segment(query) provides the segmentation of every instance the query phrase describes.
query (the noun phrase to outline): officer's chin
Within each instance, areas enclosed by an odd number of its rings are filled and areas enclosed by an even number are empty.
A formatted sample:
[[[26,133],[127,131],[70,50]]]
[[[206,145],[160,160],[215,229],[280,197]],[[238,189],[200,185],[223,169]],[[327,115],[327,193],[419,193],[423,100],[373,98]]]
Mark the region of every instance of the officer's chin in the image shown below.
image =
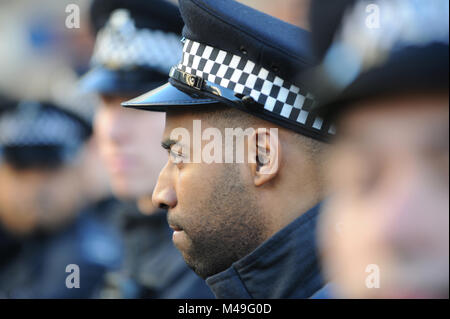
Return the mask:
[[[185,229],[181,226],[173,221],[172,222],[169,217],[169,227],[173,230],[172,239],[173,243],[177,249],[181,251],[182,253],[185,252],[189,251],[189,250],[191,246],[191,241]]]

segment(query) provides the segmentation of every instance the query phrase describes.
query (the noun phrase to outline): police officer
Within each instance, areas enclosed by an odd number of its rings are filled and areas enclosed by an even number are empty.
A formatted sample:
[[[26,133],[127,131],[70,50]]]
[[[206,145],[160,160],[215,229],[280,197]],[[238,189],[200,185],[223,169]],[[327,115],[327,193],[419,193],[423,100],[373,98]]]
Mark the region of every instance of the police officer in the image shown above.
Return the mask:
[[[297,73],[306,70],[312,62],[309,47],[309,32],[230,0],[180,0],[179,5],[185,25],[183,32],[183,54],[179,62],[171,68],[169,83],[149,93],[122,104],[127,107],[166,112],[166,123],[162,144],[170,157],[161,172],[153,196],[155,204],[168,208],[168,222],[173,231],[173,242],[182,253],[186,262],[205,280],[218,298],[308,298],[323,286],[315,242],[315,229],[320,203],[324,197],[321,154],[326,148],[325,142],[333,131],[330,123],[309,112],[314,100],[307,89],[307,82],[296,81]]]
[[[332,196],[325,209],[321,223],[321,239],[326,272],[333,284],[330,288],[331,295],[348,298],[448,298],[449,280],[448,276],[449,260],[449,107],[449,42],[449,1],[400,1],[345,1],[338,4],[327,1],[314,1],[312,9],[312,27],[317,54],[324,59],[314,74],[318,83],[318,94],[324,102],[315,106],[324,118],[336,120],[337,134],[328,171]]]
[[[92,175],[84,180],[86,160],[84,146],[91,134],[91,125],[80,117],[53,104],[33,101],[18,102],[11,100],[5,100],[0,107],[0,291],[0,296],[4,298],[89,298],[95,296],[102,283],[105,272],[118,267],[122,259],[121,242],[117,232],[105,222],[106,207],[97,205],[89,200],[87,182],[97,185]],[[70,264],[78,267],[66,269]],[[72,274],[74,279],[66,280]]]
[[[181,45],[179,39],[182,26],[182,21],[177,7],[165,1],[119,0],[97,0],[92,3],[91,12],[92,24],[96,33],[96,42],[91,62],[92,68],[82,79],[80,84],[83,90],[98,93],[100,101],[95,120],[94,128],[102,158],[108,171],[114,196],[127,203],[117,209],[118,222],[125,239],[126,252],[124,265],[119,272],[108,274],[108,283],[100,296],[122,298],[138,297],[157,298],[209,298],[213,296],[207,285],[186,266],[180,254],[172,244],[169,229],[166,222],[166,211],[152,205],[150,198],[160,169],[166,156],[159,146],[164,123],[164,114],[143,113],[135,110],[123,109],[119,104],[131,97],[162,85],[167,79],[167,74],[171,66],[179,60]]]

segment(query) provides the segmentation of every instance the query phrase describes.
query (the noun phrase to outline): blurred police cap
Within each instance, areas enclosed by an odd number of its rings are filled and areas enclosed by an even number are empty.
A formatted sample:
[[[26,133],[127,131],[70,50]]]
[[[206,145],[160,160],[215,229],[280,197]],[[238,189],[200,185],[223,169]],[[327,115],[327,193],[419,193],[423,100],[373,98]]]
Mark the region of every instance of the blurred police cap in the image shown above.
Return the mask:
[[[313,45],[316,55],[323,61],[314,71],[312,77],[315,83],[315,92],[321,103],[316,104],[316,110],[321,115],[332,119],[354,102],[360,99],[405,92],[448,90],[449,28],[449,2],[445,0],[428,1],[422,0],[397,0],[359,1],[355,0],[333,1],[316,0],[312,2],[310,17],[313,36]]]
[[[5,97],[0,97],[0,160],[20,169],[36,167],[56,167],[72,160],[85,141],[92,135],[91,125],[78,115],[49,102],[27,101],[18,101]]]
[[[140,93],[154,88],[162,84],[167,80],[170,67],[179,61],[181,46],[181,32],[183,23],[177,6],[163,0],[94,0],[91,5],[90,16],[96,39],[95,47],[91,61],[91,69],[82,79],[80,83],[82,90],[101,93],[132,94]]]

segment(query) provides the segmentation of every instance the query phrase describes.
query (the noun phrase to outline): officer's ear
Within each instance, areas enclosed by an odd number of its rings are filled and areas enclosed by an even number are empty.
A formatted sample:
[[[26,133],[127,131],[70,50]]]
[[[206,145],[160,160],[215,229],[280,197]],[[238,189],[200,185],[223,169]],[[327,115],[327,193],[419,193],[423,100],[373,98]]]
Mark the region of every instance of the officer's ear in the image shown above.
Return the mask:
[[[280,144],[278,138],[278,128],[273,128],[269,129],[265,128],[257,128],[250,139],[249,156],[249,162],[255,186],[261,186],[274,178],[278,174],[281,152]]]

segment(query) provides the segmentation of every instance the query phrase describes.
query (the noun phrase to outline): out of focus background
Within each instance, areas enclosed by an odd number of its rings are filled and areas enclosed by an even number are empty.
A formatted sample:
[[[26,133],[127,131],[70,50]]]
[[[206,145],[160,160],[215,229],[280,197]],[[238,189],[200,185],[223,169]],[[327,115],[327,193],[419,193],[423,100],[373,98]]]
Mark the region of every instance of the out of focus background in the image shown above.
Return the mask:
[[[77,91],[76,82],[79,76],[87,71],[94,43],[88,19],[88,12],[90,0],[42,0],[38,2],[30,0],[0,0],[0,91],[20,99],[49,99],[65,106],[77,109],[77,111],[88,115],[92,113],[92,101],[85,96],[81,97]],[[309,0],[240,0],[245,4],[301,27],[308,28],[307,17]],[[69,29],[64,25],[69,14],[65,10],[69,4],[76,4],[80,9],[80,28]]]

